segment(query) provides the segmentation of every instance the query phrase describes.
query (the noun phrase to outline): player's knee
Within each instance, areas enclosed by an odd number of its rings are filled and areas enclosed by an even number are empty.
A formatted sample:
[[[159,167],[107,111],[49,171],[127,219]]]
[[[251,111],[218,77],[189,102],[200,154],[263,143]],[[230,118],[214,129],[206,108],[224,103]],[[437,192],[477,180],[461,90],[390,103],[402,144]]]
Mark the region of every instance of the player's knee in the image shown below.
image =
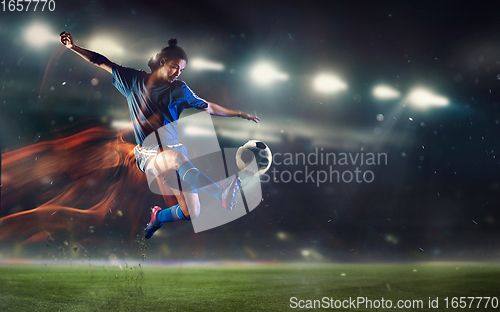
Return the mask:
[[[198,217],[200,213],[201,209],[201,206],[199,202],[195,204],[194,204],[191,211],[190,212],[191,219],[194,219]]]
[[[187,215],[184,215],[191,220],[197,218],[199,215],[201,210],[201,206],[199,202],[195,203],[192,203],[188,204]]]
[[[178,169],[180,165],[188,160],[186,156],[181,152],[177,152],[173,155],[172,156],[172,162],[174,165],[176,170]]]
[[[181,210],[184,216],[188,219],[194,219],[198,217],[200,213],[201,208],[201,204],[198,202],[200,201],[190,200],[185,201],[183,200],[179,202]]]
[[[166,150],[156,156],[156,162],[161,171],[176,170],[177,170],[180,165],[188,159],[186,157],[182,152],[170,150]]]

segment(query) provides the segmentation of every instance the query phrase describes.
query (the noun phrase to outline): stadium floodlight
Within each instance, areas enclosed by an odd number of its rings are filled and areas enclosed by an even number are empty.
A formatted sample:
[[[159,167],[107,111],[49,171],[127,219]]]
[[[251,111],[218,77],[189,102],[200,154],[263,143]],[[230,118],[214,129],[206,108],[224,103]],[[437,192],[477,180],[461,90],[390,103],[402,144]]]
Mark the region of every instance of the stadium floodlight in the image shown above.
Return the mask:
[[[289,79],[288,75],[275,69],[275,67],[268,63],[261,62],[257,64],[252,68],[251,72],[251,76],[254,81],[258,84],[263,85],[268,85],[276,81],[284,81]]]
[[[301,255],[305,257],[306,257],[310,256],[311,252],[309,250],[305,249],[304,249],[302,250],[301,251]]]
[[[122,129],[133,130],[133,125],[131,121],[129,120],[113,120],[111,123],[111,127],[117,129]]]
[[[40,48],[49,43],[54,43],[59,41],[59,37],[56,33],[52,32],[50,28],[46,25],[38,23],[34,23],[27,27],[24,33],[24,38],[28,44],[35,47]]]
[[[186,126],[184,130],[184,134],[188,136],[209,136],[212,134],[206,130],[207,129],[202,127],[196,126]]]
[[[156,56],[159,52],[160,51],[155,51],[150,53],[150,57],[148,57],[148,60],[152,58],[156,58]]]
[[[418,88],[412,91],[408,96],[406,100],[408,103],[416,107],[420,108],[437,107],[441,107],[449,105],[449,100],[445,97],[434,94],[427,90]]]
[[[107,56],[118,56],[123,54],[124,53],[124,49],[119,45],[111,38],[109,37],[96,37],[89,42],[89,49],[90,49],[103,54]]]
[[[327,74],[319,74],[313,81],[313,86],[316,91],[323,93],[333,93],[338,92],[338,91],[347,89],[347,84],[342,81],[337,77],[333,75]]]
[[[390,87],[383,85],[379,85],[381,86],[376,86],[373,90],[373,95],[378,99],[384,100],[395,99],[400,97],[400,92]]]
[[[196,70],[204,70],[221,71],[225,68],[223,64],[199,58],[197,58],[190,61],[190,67]]]

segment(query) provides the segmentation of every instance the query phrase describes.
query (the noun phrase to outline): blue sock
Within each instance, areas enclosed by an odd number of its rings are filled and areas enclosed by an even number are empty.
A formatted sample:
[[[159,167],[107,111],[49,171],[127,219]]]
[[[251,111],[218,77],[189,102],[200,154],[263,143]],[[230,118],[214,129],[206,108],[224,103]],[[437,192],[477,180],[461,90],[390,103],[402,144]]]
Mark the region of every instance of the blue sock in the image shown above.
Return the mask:
[[[184,215],[179,205],[178,204],[169,208],[162,210],[158,213],[157,220],[163,223],[166,222],[173,222],[181,220],[188,220]]]
[[[221,189],[218,184],[217,184],[206,175],[198,170],[190,161],[186,161],[178,167],[177,171],[181,179],[186,182],[191,186],[197,189],[199,189],[207,194],[220,200],[221,194]]]

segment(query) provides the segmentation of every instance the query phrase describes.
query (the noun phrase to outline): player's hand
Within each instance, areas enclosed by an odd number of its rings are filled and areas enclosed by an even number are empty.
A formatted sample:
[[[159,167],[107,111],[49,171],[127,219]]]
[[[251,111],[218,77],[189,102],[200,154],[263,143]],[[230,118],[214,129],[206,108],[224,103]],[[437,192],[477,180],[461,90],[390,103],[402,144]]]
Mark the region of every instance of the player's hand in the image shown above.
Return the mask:
[[[63,45],[67,48],[70,49],[74,47],[75,45],[72,38],[71,34],[64,31],[60,34],[60,40]]]
[[[240,116],[238,116],[244,119],[248,119],[246,120],[252,121],[256,123],[258,123],[260,120],[260,118],[256,116],[243,112],[240,112]]]

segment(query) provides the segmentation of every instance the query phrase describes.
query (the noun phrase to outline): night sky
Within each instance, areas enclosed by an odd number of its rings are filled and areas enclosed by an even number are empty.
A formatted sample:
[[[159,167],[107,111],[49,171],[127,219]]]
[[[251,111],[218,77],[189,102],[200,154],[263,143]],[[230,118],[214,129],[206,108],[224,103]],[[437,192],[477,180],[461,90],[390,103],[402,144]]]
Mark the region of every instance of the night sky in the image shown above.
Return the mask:
[[[489,2],[441,1],[220,1],[56,1],[54,12],[0,12],[0,86],[2,170],[0,258],[93,257],[97,259],[142,257],[142,227],[148,222],[150,206],[166,204],[162,198],[149,192],[145,180],[125,181],[129,169],[140,176],[133,163],[113,175],[94,177],[92,157],[82,158],[78,173],[66,168],[64,155],[87,155],[95,147],[117,139],[110,134],[74,146],[66,142],[63,151],[54,148],[40,154],[37,147],[98,128],[122,134],[129,152],[135,144],[132,132],[120,127],[130,122],[126,100],[112,85],[112,75],[86,62],[57,42],[60,31],[70,32],[79,46],[99,52],[118,64],[148,71],[147,62],[171,38],[176,38],[191,60],[181,77],[198,96],[224,106],[257,115],[263,120],[257,125],[235,118],[212,117],[221,147],[234,148],[253,138],[267,143],[276,159],[262,180],[263,201],[253,212],[220,227],[195,234],[190,222],[166,224],[147,244],[148,259],[209,260],[213,259],[272,260],[392,261],[397,260],[498,260],[500,169],[499,143],[500,125],[500,22]],[[121,212],[112,209],[101,219],[70,219],[71,226],[56,226],[44,220],[53,216],[51,211],[26,221],[23,216],[68,192],[67,186],[81,183],[85,190],[65,204],[73,209],[87,210],[100,201],[112,187],[134,192],[134,204],[120,196],[112,200]],[[285,163],[285,153],[309,155],[325,153],[358,155],[385,154],[387,162],[372,164],[350,164]],[[346,181],[287,180],[288,174],[307,169],[316,172],[370,170],[373,181]],[[252,66],[262,60],[270,63],[289,78],[262,86],[251,79]],[[423,108],[413,106],[408,97],[415,88],[424,88],[448,100],[447,106]],[[333,74],[346,84],[347,88],[327,95],[314,89],[313,82],[319,73]],[[23,33],[33,23],[45,24],[53,38],[37,48]],[[198,57],[225,65],[223,71],[201,71],[190,65]],[[400,93],[400,97],[384,100],[375,97],[372,91],[377,85],[385,85]],[[18,149],[27,152],[7,168],[4,160]],[[37,156],[45,165],[34,163]],[[18,212],[16,220],[7,218]]]

